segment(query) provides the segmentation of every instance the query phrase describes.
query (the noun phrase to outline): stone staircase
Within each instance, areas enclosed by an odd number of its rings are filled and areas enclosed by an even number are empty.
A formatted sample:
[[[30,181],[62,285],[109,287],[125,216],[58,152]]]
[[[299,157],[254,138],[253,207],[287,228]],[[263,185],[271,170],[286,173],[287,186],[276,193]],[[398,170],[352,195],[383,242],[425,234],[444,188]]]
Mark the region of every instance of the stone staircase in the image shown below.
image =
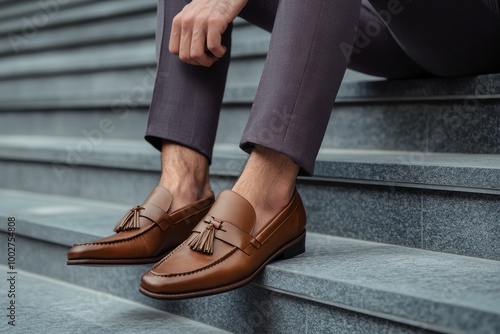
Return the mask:
[[[74,243],[106,236],[127,208],[142,201],[159,179],[159,154],[142,140],[155,72],[154,31],[156,0],[55,0],[27,1],[1,0],[0,9],[0,67],[0,262],[5,278],[9,272],[7,250],[8,217],[16,218],[16,327],[9,326],[4,315],[0,332],[39,333],[186,333],[219,332],[254,333],[500,333],[500,79],[497,74],[463,78],[387,81],[349,71],[344,80],[312,179],[301,178],[298,185],[308,212],[308,236],[306,253],[290,260],[273,262],[248,286],[219,295],[181,301],[157,301],[138,293],[138,280],[149,265],[114,267],[66,267],[66,250]],[[245,161],[245,155],[236,148],[253,100],[270,36],[238,19],[235,27],[231,65],[211,172],[213,189],[217,192],[231,186]],[[1,294],[9,290],[6,279],[0,279]],[[8,300],[0,306],[7,314]]]

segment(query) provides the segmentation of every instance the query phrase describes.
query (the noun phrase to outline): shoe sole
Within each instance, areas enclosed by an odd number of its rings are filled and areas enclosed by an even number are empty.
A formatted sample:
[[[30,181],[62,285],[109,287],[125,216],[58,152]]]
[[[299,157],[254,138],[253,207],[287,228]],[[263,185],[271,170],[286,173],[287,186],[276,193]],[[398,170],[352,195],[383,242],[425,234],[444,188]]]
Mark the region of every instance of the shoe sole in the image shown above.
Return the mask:
[[[253,280],[268,264],[274,260],[283,259],[290,259],[305,252],[305,246],[306,232],[304,231],[300,236],[286,244],[279,249],[270,256],[251,276],[237,282],[231,284],[216,288],[186,293],[174,294],[164,294],[151,292],[141,286],[139,288],[140,293],[152,298],[165,300],[186,299],[212,295],[220,293],[227,292],[247,284]]]
[[[174,248],[160,255],[153,258],[126,259],[83,259],[67,260],[67,265],[95,266],[102,266],[125,265],[132,265],[149,264],[158,262],[171,252]]]

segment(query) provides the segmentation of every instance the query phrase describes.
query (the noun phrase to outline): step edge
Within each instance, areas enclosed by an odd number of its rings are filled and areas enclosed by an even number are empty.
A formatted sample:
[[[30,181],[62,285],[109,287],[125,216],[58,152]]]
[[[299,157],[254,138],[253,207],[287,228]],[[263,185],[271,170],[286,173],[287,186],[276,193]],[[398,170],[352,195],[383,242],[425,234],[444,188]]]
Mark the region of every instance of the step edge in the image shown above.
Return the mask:
[[[187,322],[187,324],[191,324],[216,330],[222,333],[230,333],[222,329],[182,316],[142,303],[132,299],[129,299],[107,292],[95,290],[84,286],[52,277],[46,276],[23,269],[16,269],[16,275],[25,276],[38,280],[42,280],[48,284],[56,285],[63,288],[68,289],[75,290],[86,294],[95,295],[95,294],[108,296],[117,302],[133,306],[137,309],[147,310],[148,311],[157,314],[169,315],[175,320],[181,320]],[[0,269],[5,269],[4,272],[7,272],[8,267],[4,264],[0,264]]]
[[[312,297],[301,295],[301,294],[271,287],[257,283],[251,283],[271,291],[294,297],[334,307],[370,316],[416,327],[427,330],[432,330],[441,333],[452,334],[463,333],[467,332],[457,332],[456,329],[452,329],[437,325],[411,319],[386,313],[377,311],[369,310],[341,303],[327,301]]]
[[[287,290],[280,286],[275,286],[253,281],[251,284],[259,286],[271,291],[274,291],[286,295],[323,304],[357,312],[371,316],[406,324],[418,327],[441,331],[448,333],[457,333],[458,328],[451,327],[444,324],[437,324],[423,320],[413,319],[405,316],[392,314],[385,310],[375,310],[358,306],[353,303],[337,302],[327,299],[322,299],[306,294],[291,290]],[[405,294],[398,292],[393,292],[378,288],[372,288],[359,284],[353,284],[339,280],[334,280],[330,281],[323,278],[319,278],[310,274],[299,276],[304,280],[317,279],[322,282],[327,282],[346,287],[350,287],[356,289],[362,289],[365,293],[367,290],[373,293],[380,293],[406,299],[408,302],[414,300],[424,304],[425,307],[431,307],[434,305],[442,305],[445,307],[452,307],[456,310],[461,310],[461,315],[478,313],[500,318],[500,309],[498,313],[490,312],[469,306],[438,301],[427,298]],[[285,271],[286,273],[297,275],[297,273],[284,270],[281,268],[277,268],[270,264],[266,269],[266,273],[272,275]],[[383,246],[389,246],[384,244],[354,240],[356,242],[375,244]],[[447,254],[441,253],[445,256],[460,256],[456,255]],[[426,252],[437,253],[432,251],[420,250]],[[333,238],[344,239],[344,238],[333,237]],[[398,248],[403,246],[393,246]],[[485,260],[490,262],[493,260]],[[407,315],[411,315],[410,311]]]
[[[133,13],[144,12],[156,12],[156,4],[151,1],[139,3],[139,5],[134,5],[134,2],[128,2],[133,4],[126,8],[118,7],[113,12],[112,14],[102,14],[98,11],[95,11],[86,15],[80,14],[77,19],[67,15],[68,10],[71,15],[71,11],[79,7],[69,7],[65,8],[66,15],[62,17],[60,16],[47,22],[41,29],[53,29],[57,27],[63,27],[68,25],[72,26],[84,22],[88,22],[100,20],[129,15]],[[19,26],[15,21],[7,21],[9,22],[0,26],[0,34],[10,35],[13,34],[22,34],[23,25]],[[100,2],[96,1],[90,1],[95,3],[98,7]],[[26,15],[32,14],[31,12]],[[81,4],[85,6],[85,3]]]
[[[327,154],[320,153],[316,162],[317,174],[311,177],[300,177],[301,182],[317,182],[363,184],[379,186],[395,186],[399,187],[487,194],[500,194],[500,187],[493,184],[487,187],[481,177],[477,182],[471,181],[461,183],[453,178],[444,179],[440,175],[447,171],[462,171],[494,173],[500,169],[495,167],[496,162],[483,165],[457,161],[449,162],[444,158],[467,156],[469,154],[437,153],[420,152],[434,158],[441,158],[444,162],[424,160],[415,162],[409,161],[394,161],[391,156],[408,155],[419,152],[395,151],[345,150],[336,149]],[[76,167],[83,167],[146,171],[160,171],[160,166],[156,152],[147,145],[141,141],[108,139],[105,144],[95,146],[93,152],[75,164],[68,162],[66,149],[59,147],[52,147],[50,141],[43,145],[36,145],[28,147],[25,141],[24,146],[12,142],[0,143],[0,161],[51,164],[53,168],[68,168],[72,170]],[[237,177],[246,160],[246,155],[236,148],[230,148],[225,144],[215,144],[214,157],[210,172],[211,176],[232,177]],[[66,137],[49,137],[37,136],[27,140],[37,143],[44,139],[51,139],[53,145],[56,140],[75,144],[85,139]],[[136,148],[135,155],[142,157],[140,163],[123,158],[130,154],[130,146],[123,145],[115,146],[114,143],[128,143]],[[357,171],[355,167],[363,168],[367,166],[371,167],[371,172],[379,169],[381,177],[366,178],[363,171]],[[500,160],[500,155],[489,154],[469,155],[475,158],[496,157]],[[395,176],[387,175],[381,171],[394,170],[398,171]],[[352,176],[347,176],[342,169],[357,173]],[[425,175],[438,178],[433,182],[425,179]],[[411,170],[418,170],[420,174],[408,175]],[[3,136],[13,142],[17,136]],[[38,155],[31,154],[34,146],[37,150]],[[371,155],[377,161],[369,161]],[[23,141],[27,137],[18,137]],[[111,148],[115,154],[110,154]]]
[[[369,245],[379,247],[388,247],[396,249],[402,248],[416,253],[439,254],[444,257],[470,259],[476,262],[482,262],[494,264],[500,264],[500,261],[486,258],[475,257],[458,254],[442,252],[419,248],[411,247],[407,247],[395,244],[389,244],[373,241],[349,238],[312,232],[306,232],[312,237],[319,237],[334,240],[342,240],[357,244]],[[55,231],[63,231],[77,234],[79,240],[83,235],[83,238],[104,238],[107,234],[91,233],[87,230],[83,232],[60,226],[49,225],[36,221],[36,219],[29,219],[23,218],[23,224],[28,224],[28,227],[33,226],[38,226]],[[48,198],[56,202],[61,199],[67,202],[74,202],[75,205],[82,204],[81,198],[76,197],[53,195],[44,195],[36,193],[24,191],[20,191],[0,188],[0,196],[2,193],[13,194],[24,197],[27,196]],[[126,210],[127,206],[110,202],[89,200],[85,199],[85,206],[91,211],[92,208],[98,207],[101,209],[112,208],[112,210],[119,212]],[[16,234],[43,241],[47,239],[38,239],[39,234],[29,233],[27,228],[20,232],[16,231]],[[64,246],[70,247],[74,244],[64,239],[60,240],[56,239],[48,240],[49,242]],[[0,218],[5,220],[9,217],[0,211]],[[0,232],[7,232],[6,226],[0,225]],[[293,273],[293,271],[285,271],[289,273]]]

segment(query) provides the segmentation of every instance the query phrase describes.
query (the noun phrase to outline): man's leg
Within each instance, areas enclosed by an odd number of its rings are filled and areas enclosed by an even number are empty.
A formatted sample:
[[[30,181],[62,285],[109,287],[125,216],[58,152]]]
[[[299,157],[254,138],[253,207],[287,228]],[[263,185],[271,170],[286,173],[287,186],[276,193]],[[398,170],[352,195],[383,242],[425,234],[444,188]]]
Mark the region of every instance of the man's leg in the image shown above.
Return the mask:
[[[357,28],[354,22],[357,5],[344,9],[351,13],[351,22],[343,28],[348,33],[331,35],[335,24],[319,29],[325,29],[319,33],[325,35],[332,40],[324,44],[331,46],[328,51],[314,49],[314,37],[297,39],[296,46],[303,48],[302,60],[307,61],[308,57],[305,53],[307,47],[313,48],[310,63],[315,64],[317,56],[325,60],[326,65],[317,65],[314,79],[307,81],[310,91],[306,95],[314,94],[314,102],[306,101],[301,107],[299,102],[296,118],[308,119],[321,125],[305,133],[300,128],[308,128],[300,124],[290,131],[286,130],[287,125],[287,117],[291,117],[292,110],[286,111],[290,101],[299,96],[297,92],[293,95],[289,93],[288,88],[295,81],[289,81],[284,86],[278,85],[280,92],[270,91],[266,88],[260,89],[252,114],[251,122],[258,122],[258,125],[248,125],[242,140],[243,149],[252,147],[251,138],[256,136],[250,133],[258,128],[256,143],[262,144],[252,151],[246,166],[233,190],[249,200],[257,210],[259,228],[267,222],[288,203],[295,186],[295,181],[301,167],[308,166],[306,170],[301,170],[306,174],[312,174],[312,166],[324,132],[322,125],[326,123],[349,57],[348,51],[357,49],[352,43],[353,34],[348,29],[358,32],[370,29],[369,25],[377,24],[384,28],[384,23],[367,0],[363,0]],[[430,75],[405,54],[388,29],[382,29],[377,36],[371,36],[372,42],[367,45],[362,41],[363,37],[358,33],[355,44],[362,44],[364,49],[353,53],[348,67],[367,73],[390,78],[424,76]],[[255,1],[252,6],[247,6],[240,16],[268,31],[272,31],[276,14],[262,16],[261,12],[276,13],[278,3],[275,1]],[[288,54],[290,63],[301,60],[294,49],[271,50],[267,66],[268,70],[264,75],[276,75],[278,68],[285,69],[287,64],[280,58]],[[295,162],[287,154],[279,153],[281,149],[277,145],[285,133],[299,133],[298,138],[289,137],[288,152],[295,149],[304,136],[315,137],[313,146],[303,145],[301,158],[297,156]],[[280,107],[270,108],[267,113],[263,110],[261,100],[269,99]],[[297,26],[295,32],[298,36],[306,28]],[[284,38],[275,31],[279,38],[274,42],[282,43]],[[293,79],[298,82],[304,79],[300,75]],[[283,108],[283,113],[275,113],[279,108]],[[323,74],[316,75],[324,69],[328,71]],[[281,101],[275,96],[281,93]],[[269,79],[263,78],[264,85]],[[276,66],[273,61],[282,66]],[[320,101],[325,101],[320,107]]]
[[[168,40],[172,18],[190,1],[181,1],[170,3],[165,8],[165,0],[159,0],[157,32],[158,76],[150,111],[146,139],[162,151],[162,174],[159,184],[172,192],[174,200],[170,210],[175,210],[196,200],[208,196],[211,192],[208,168],[211,158],[229,60],[229,52],[209,69],[182,63],[177,56],[168,53]],[[287,204],[293,191],[298,168],[289,158],[272,151],[262,148],[250,157],[246,168],[235,189],[248,197],[255,206],[257,212],[266,222],[276,214],[275,207],[282,208]],[[272,30],[278,5],[278,0],[257,1],[253,0],[243,9],[240,16],[268,31]],[[287,196],[265,198],[258,195],[258,189],[264,189],[273,184],[277,194],[283,193],[273,181],[279,181]],[[266,174],[248,188],[246,180],[251,181],[251,174],[259,168],[266,168]],[[230,51],[230,28],[223,37],[223,43]],[[193,94],[204,97],[199,99],[193,98]],[[247,188],[254,191],[249,194],[245,192]],[[255,194],[259,201],[254,200],[251,194]],[[283,175],[287,175],[286,181],[280,179]],[[276,206],[272,200],[278,200]]]
[[[241,147],[251,153],[246,166],[232,192],[227,190],[221,194],[207,215],[194,230],[190,238],[142,276],[140,290],[146,295],[157,298],[171,299],[202,296],[231,290],[248,282],[274,258],[294,256],[303,252],[305,236],[305,215],[300,198],[295,192],[291,194],[297,173],[312,174],[316,155],[324,134],[334,100],[348,62],[341,45],[352,45],[361,1],[313,1],[292,0],[280,1],[274,25],[270,49],[249,122],[242,139]],[[262,217],[272,216],[273,212],[278,215],[268,222]],[[283,208],[279,208],[288,198],[290,203]]]
[[[293,0],[279,2],[268,55],[248,124],[244,132],[240,145],[244,150],[249,151],[258,144],[290,157],[300,167],[303,174],[313,174],[314,160],[321,143],[337,92],[347,67],[348,61],[341,50],[341,43],[353,43],[355,35],[355,28],[358,21],[361,1],[305,1]]]
[[[185,0],[167,1],[159,0],[158,5],[157,30],[157,50],[158,60],[157,77],[150,109],[145,139],[162,152],[162,174],[159,184],[172,192],[174,200],[169,210],[173,211],[198,199],[209,195],[211,191],[208,176],[208,167],[212,158],[212,154],[225,85],[230,56],[229,52],[209,68],[195,66],[183,63],[178,57],[169,53],[168,47],[172,20],[189,1]],[[223,44],[230,50],[231,44],[231,27],[230,25],[223,36]]]
[[[357,35],[352,49],[350,49],[348,44],[346,51],[352,51],[348,68],[371,75],[388,78],[428,77],[433,75],[425,70],[409,57],[397,41],[379,13],[372,6],[368,0],[363,0],[362,5],[359,22],[356,29]],[[388,5],[394,0],[385,0],[386,7],[380,11],[388,22],[395,15],[399,15],[404,8],[401,4],[395,8]]]
[[[161,152],[162,166],[162,171],[159,185],[169,190],[173,196],[173,200],[171,205],[169,211],[173,212],[202,198],[208,197],[213,193],[210,186],[208,161],[206,157],[196,151],[174,142],[164,141]]]
[[[162,152],[162,171],[159,187],[155,188],[142,205],[134,207],[128,211],[115,227],[115,234],[95,241],[76,244],[68,253],[68,264],[124,264],[157,262],[167,253],[186,239],[199,221],[204,218],[214,201],[209,182],[208,167],[211,157],[229,62],[229,52],[210,68],[197,67],[181,62],[178,57],[169,53],[168,44],[172,20],[189,1],[185,0],[158,0],[157,39],[158,70],[149,117],[146,138],[151,144]],[[231,25],[223,36],[223,44],[230,49]]]
[[[262,227],[288,203],[293,192],[296,177],[300,170],[304,174],[313,174],[314,161],[322,141],[337,92],[345,72],[348,61],[342,52],[340,44],[345,41],[352,44],[360,9],[360,1],[306,1],[295,0],[279,2],[271,39],[270,48],[249,121],[243,135],[240,146],[251,154],[244,170],[233,190],[248,200],[256,208],[258,228]],[[244,13],[243,17],[252,22],[252,13]]]
[[[500,43],[500,21],[480,0],[469,0],[458,3],[451,0],[443,4],[430,1],[400,1],[396,7],[393,0],[370,0],[374,7],[367,0],[363,0],[357,28],[356,44],[352,45],[352,34],[344,29],[354,29],[353,15],[358,2],[348,4],[331,2],[329,6],[337,6],[333,13],[324,8],[324,14],[318,18],[315,34],[306,38],[308,32],[314,31],[310,21],[306,28],[300,24],[306,12],[311,13],[319,2],[302,4],[311,8],[288,12],[288,10],[301,5],[291,1],[281,3],[276,20],[269,55],[250,118],[241,142],[241,147],[249,152],[256,144],[269,149],[253,150],[247,166],[233,189],[248,199],[262,214],[261,222],[266,222],[286,201],[294,184],[293,171],[299,170],[306,174],[312,174],[314,161],[321,142],[332,106],[348,60],[347,50],[353,50],[348,67],[370,74],[390,78],[462,75],[500,70]],[[322,24],[321,17],[329,19],[331,24]],[[284,166],[289,166],[288,172],[279,172]],[[426,24],[422,24],[422,17],[426,17]],[[301,13],[295,18],[292,13]],[[445,23],[443,17],[450,18]],[[253,18],[250,12],[249,21]]]
[[[389,30],[406,54],[415,62],[430,73],[440,76],[461,76],[496,72],[500,71],[500,42],[500,19],[480,0],[465,0],[461,1],[447,0],[438,1],[428,0],[413,1],[407,0],[400,0],[397,7],[392,6],[393,14],[387,15],[389,3],[395,4],[395,1],[381,0],[368,0],[377,11],[384,13],[383,18],[387,21]]]
[[[289,0],[279,1],[273,26],[270,47],[263,74],[241,146],[251,153],[246,165],[233,190],[222,192],[204,219],[194,230],[188,239],[141,277],[140,292],[155,298],[170,299],[201,296],[230,290],[249,282],[272,260],[279,257],[288,258],[304,253],[306,215],[300,196],[294,189],[296,177],[300,170],[309,174],[313,173],[314,160],[322,140],[337,91],[349,61],[343,55],[339,45],[343,40],[353,42],[361,1],[327,0]],[[259,20],[260,11],[251,12],[253,7],[246,7],[241,14],[245,18]],[[264,8],[269,0],[250,0],[248,6],[259,4]],[[257,22],[260,26],[269,28],[268,22]]]
[[[253,150],[249,157],[245,167],[238,180],[232,189],[250,202],[256,213],[256,230],[259,231],[287,205],[290,201],[294,192],[296,180],[300,167],[287,156],[262,146],[257,146]]]

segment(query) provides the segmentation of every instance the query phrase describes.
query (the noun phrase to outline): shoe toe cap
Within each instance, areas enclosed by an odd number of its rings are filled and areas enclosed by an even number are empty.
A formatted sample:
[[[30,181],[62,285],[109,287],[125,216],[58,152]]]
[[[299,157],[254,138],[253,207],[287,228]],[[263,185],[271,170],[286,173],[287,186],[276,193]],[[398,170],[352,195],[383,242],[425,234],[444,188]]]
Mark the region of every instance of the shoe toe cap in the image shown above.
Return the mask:
[[[67,259],[70,260],[74,260],[78,259],[85,258],[86,253],[87,253],[85,249],[86,248],[81,245],[75,245],[68,251],[67,255]]]
[[[181,276],[176,276],[170,277],[156,274],[152,271],[148,271],[142,276],[140,285],[142,289],[152,294],[155,294],[163,296],[176,295],[183,293],[191,289],[185,287],[189,284],[189,280]]]
[[[164,288],[165,283],[165,279],[154,274],[151,271],[145,272],[141,278],[140,284],[142,288],[148,291],[155,293],[161,292],[165,292],[165,286]]]
[[[70,260],[89,259],[102,257],[102,246],[95,244],[76,244],[68,251],[67,255],[67,259]]]

